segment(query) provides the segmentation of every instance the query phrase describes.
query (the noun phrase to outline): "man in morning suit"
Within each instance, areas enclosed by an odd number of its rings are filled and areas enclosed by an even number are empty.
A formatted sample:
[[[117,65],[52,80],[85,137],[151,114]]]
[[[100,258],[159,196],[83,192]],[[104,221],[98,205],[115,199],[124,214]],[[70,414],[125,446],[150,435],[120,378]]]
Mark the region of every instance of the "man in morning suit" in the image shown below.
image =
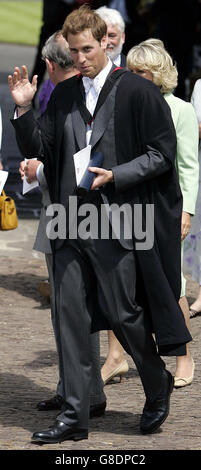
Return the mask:
[[[51,244],[46,232],[46,227],[51,218],[50,216],[46,216],[46,210],[49,204],[51,204],[49,193],[45,176],[44,177],[43,163],[38,160],[34,160],[30,159],[25,166],[25,161],[21,162],[20,167],[20,172],[23,179],[24,175],[24,165],[26,169],[26,173],[29,183],[38,179],[42,193],[42,205],[39,224],[33,249],[44,253],[48,270],[50,285],[50,297],[51,317],[56,343],[58,345],[60,337],[55,318],[55,294],[53,270],[53,261]],[[72,58],[69,52],[68,44],[60,30],[51,36],[46,42],[42,50],[42,55],[43,59],[46,63],[49,79],[54,87],[60,82],[68,79],[77,74],[78,70],[74,66]],[[90,417],[100,416],[104,413],[106,406],[106,398],[103,389],[103,384],[100,371],[100,344],[98,332],[91,334],[89,340],[91,353],[92,375],[90,393]],[[62,373],[59,374],[59,379],[55,396],[48,399],[44,399],[37,404],[37,408],[40,412],[55,409],[61,410],[63,402],[63,392]],[[45,111],[49,97],[49,88],[48,93],[44,93],[41,111]],[[59,362],[59,373],[61,371],[60,360]],[[64,361],[69,361],[67,356]],[[57,345],[57,350],[60,348]]]
[[[89,168],[96,176],[89,192],[77,201],[79,206],[77,222],[82,225],[85,203],[91,203],[100,220],[102,204],[119,208],[123,204],[132,209],[135,205],[154,204],[155,238],[149,250],[138,250],[135,237],[137,226],[133,228],[134,238],[124,237],[121,222],[119,238],[110,233],[108,237],[101,237],[102,224],[98,224],[98,237],[82,237],[78,232],[76,237],[55,240],[53,249],[57,318],[60,334],[60,359],[62,366],[65,403],[52,428],[33,433],[33,441],[41,443],[54,443],[70,439],[79,440],[88,438],[90,368],[89,339],[92,323],[100,329],[109,325],[124,348],[132,357],[140,375],[146,398],[140,425],[142,434],[155,432],[168,416],[170,396],[173,386],[173,379],[160,355],[186,354],[186,343],[191,339],[178,304],[180,292],[180,232],[182,201],[174,164],[176,139],[169,109],[157,88],[152,83],[113,65],[106,53],[107,41],[107,26],[97,13],[84,6],[68,15],[63,27],[63,35],[67,39],[73,60],[80,73],[78,78],[74,77],[57,85],[51,96],[47,110],[36,123],[31,107],[31,102],[36,89],[37,76],[29,83],[27,69],[22,65],[22,71],[16,66],[13,76],[8,77],[11,94],[17,106],[18,119],[12,120],[20,148],[24,155],[33,155],[40,145],[39,157],[43,162],[52,203],[60,203],[66,209],[66,234],[70,233],[68,212],[77,189],[73,156],[90,142],[92,152],[101,152],[105,158],[101,167]],[[152,300],[141,291],[142,286],[151,277]],[[158,352],[151,332],[154,331],[158,347]],[[68,364],[61,360],[64,355],[69,357]],[[96,309],[93,304],[96,292]]]

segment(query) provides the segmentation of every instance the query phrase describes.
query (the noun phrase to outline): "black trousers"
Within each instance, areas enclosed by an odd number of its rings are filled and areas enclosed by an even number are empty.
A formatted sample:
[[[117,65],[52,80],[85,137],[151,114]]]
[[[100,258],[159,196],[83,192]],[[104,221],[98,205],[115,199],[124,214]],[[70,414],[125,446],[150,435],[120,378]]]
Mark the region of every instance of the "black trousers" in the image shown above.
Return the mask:
[[[106,397],[104,391],[104,386],[101,375],[100,356],[100,344],[99,331],[89,335],[89,343],[91,363],[91,373],[90,400],[90,405],[96,405],[101,403],[105,401]],[[55,319],[55,290],[53,272],[53,263],[52,254],[49,253],[45,255],[48,271],[50,284],[51,294],[51,316],[53,328],[57,348],[57,352],[59,349],[59,342],[60,334],[57,330],[58,323]],[[60,369],[60,360],[59,362],[59,378],[56,393],[63,397],[63,384],[62,375]],[[68,362],[69,357],[64,358],[65,362]]]
[[[165,365],[157,352],[146,315],[142,308],[136,304],[135,297],[136,274],[134,253],[123,248],[117,240],[94,240],[90,238],[86,240],[81,239],[66,241],[61,249],[55,252],[55,284],[58,328],[60,339],[59,343],[61,347],[59,353],[64,387],[65,409],[56,417],[70,426],[87,429],[88,423],[89,390],[91,370],[89,344],[89,338],[93,309],[97,308],[99,312],[107,318],[115,334],[124,348],[133,359],[139,372],[146,396],[149,400],[153,400],[160,391],[163,370]],[[92,301],[95,292],[96,307]],[[68,361],[63,360],[68,357]]]

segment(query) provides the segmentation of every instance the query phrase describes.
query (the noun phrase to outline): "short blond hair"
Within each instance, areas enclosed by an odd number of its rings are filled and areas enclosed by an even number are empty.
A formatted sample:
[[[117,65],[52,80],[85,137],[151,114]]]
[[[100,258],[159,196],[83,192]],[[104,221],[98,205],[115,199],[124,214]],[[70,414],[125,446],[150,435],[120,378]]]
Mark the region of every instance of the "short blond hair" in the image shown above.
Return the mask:
[[[82,32],[87,29],[90,29],[93,36],[98,42],[101,42],[102,38],[107,35],[107,26],[104,20],[93,10],[91,10],[89,6],[84,4],[78,9],[74,10],[67,16],[62,28],[62,33],[65,39],[68,40],[68,35],[70,34],[75,35]]]
[[[153,83],[158,86],[163,94],[171,92],[176,88],[178,79],[178,75],[177,68],[168,52],[166,50],[162,41],[158,39],[151,38],[135,46],[128,52],[127,57],[127,66],[131,71],[134,67],[141,69],[146,70],[152,73],[153,77]]]

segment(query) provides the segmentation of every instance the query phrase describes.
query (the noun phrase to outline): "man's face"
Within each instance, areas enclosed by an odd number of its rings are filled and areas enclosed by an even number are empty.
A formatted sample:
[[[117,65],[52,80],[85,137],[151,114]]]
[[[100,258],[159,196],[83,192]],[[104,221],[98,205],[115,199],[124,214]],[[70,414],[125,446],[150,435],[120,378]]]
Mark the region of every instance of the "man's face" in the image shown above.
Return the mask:
[[[69,33],[68,38],[68,42],[70,51],[75,65],[77,69],[81,72],[83,76],[94,78],[106,65],[108,61],[106,53],[107,40],[106,36],[102,39],[100,43],[94,38],[90,29],[87,29],[82,32],[74,35]]]
[[[107,49],[107,53],[111,60],[115,59],[117,56],[121,53],[123,45],[125,41],[125,33],[122,34],[117,26],[116,26],[109,24],[107,27],[107,34],[108,38]]]

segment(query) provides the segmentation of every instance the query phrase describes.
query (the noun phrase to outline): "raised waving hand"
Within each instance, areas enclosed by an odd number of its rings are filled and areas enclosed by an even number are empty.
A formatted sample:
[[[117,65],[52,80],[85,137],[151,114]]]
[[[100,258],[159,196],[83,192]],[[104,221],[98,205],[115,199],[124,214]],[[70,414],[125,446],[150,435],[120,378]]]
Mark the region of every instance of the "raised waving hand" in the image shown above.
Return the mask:
[[[17,106],[24,108],[24,109],[29,107],[36,92],[37,88],[37,75],[34,75],[32,82],[29,81],[27,68],[24,64],[21,68],[21,72],[19,67],[15,67],[13,75],[8,75],[8,82],[10,90],[11,95],[13,99]]]

